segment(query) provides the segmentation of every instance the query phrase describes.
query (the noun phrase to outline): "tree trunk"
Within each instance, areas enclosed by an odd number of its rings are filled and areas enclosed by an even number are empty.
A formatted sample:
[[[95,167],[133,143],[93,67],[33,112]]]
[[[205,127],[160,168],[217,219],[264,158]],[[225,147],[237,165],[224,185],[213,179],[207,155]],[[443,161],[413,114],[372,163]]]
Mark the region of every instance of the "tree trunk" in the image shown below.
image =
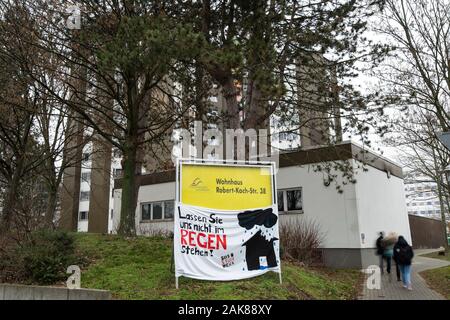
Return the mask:
[[[45,224],[46,228],[52,229],[53,227],[53,222],[54,214],[56,210],[57,198],[57,190],[52,187],[50,187],[48,191],[48,195],[46,208],[45,217]]]
[[[139,185],[138,176],[141,171],[141,164],[138,153],[139,141],[139,136],[140,110],[137,98],[138,91],[136,78],[130,76],[127,85],[128,114],[127,117],[127,129],[123,151],[123,159],[122,166],[123,170],[122,183],[122,194],[121,205],[120,222],[118,234],[125,236],[136,236],[135,218]]]
[[[449,249],[448,242],[447,226],[445,212],[444,198],[443,193],[442,186],[440,181],[437,181],[438,195],[440,201],[441,217],[443,228],[443,232],[445,239],[444,247],[447,252],[448,252]]]
[[[16,167],[12,175],[8,185],[0,222],[0,233],[6,232],[10,229],[14,207],[15,201],[17,197],[17,193],[19,189],[19,185],[25,168],[26,154],[27,150],[26,150],[32,124],[34,118],[32,114],[28,114],[28,116],[25,120],[25,127],[21,141],[21,145],[23,149],[16,153],[17,157],[17,162]]]
[[[16,170],[13,175],[13,176],[9,183],[5,198],[4,205],[2,212],[1,227],[0,229],[1,233],[5,232],[10,229],[13,214],[14,206],[15,201],[19,184],[20,176]]]
[[[226,103],[226,108],[224,116],[226,125],[230,129],[241,129],[240,119],[239,108],[237,100],[237,95],[239,94],[233,80],[230,76],[222,85],[223,95],[225,99]]]
[[[136,176],[136,162],[137,148],[133,145],[124,150],[124,155],[122,185],[121,211],[120,218],[120,225],[118,231],[119,235],[129,236],[133,236],[136,234],[135,221],[135,215],[137,203],[138,183]]]
[[[433,148],[433,150],[432,154],[434,163],[435,171],[437,174],[437,178],[436,180],[438,192],[438,196],[440,203],[441,215],[443,231],[443,234],[445,238],[444,245],[445,250],[447,251],[449,250],[448,241],[448,237],[446,227],[447,227],[446,220],[445,212],[444,197],[442,187],[442,176],[439,164],[438,164],[435,150]]]

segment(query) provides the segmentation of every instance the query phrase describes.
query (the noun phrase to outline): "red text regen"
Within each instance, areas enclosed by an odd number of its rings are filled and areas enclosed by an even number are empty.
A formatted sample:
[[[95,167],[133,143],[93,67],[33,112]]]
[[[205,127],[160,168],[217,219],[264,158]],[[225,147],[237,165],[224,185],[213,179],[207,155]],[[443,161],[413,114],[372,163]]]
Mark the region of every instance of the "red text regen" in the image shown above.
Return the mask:
[[[197,246],[206,249],[210,250],[217,249],[222,249],[220,248],[227,249],[226,239],[226,235],[214,234],[209,234],[201,232],[191,231],[181,229],[181,245]]]

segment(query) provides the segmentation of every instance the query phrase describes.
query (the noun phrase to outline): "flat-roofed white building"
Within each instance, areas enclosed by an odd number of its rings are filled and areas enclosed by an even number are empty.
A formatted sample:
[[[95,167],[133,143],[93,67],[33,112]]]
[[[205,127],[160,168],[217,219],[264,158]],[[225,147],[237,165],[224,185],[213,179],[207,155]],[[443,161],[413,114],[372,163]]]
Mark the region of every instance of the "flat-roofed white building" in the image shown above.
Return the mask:
[[[322,248],[324,263],[329,266],[338,267],[361,267],[379,263],[375,254],[375,242],[380,231],[388,232],[393,231],[404,236],[411,243],[411,237],[405,200],[402,170],[398,165],[383,157],[368,151],[353,143],[345,142],[332,147],[314,147],[280,155],[280,167],[276,177],[280,218],[280,223],[291,223],[303,219],[313,220],[319,224],[324,237]],[[175,170],[140,176],[141,181],[136,212],[136,231],[143,235],[163,231],[173,231],[174,200],[175,196]],[[116,180],[114,191],[114,208],[113,231],[117,228],[120,218],[121,193],[120,180]],[[346,166],[357,182],[349,183],[343,176],[338,166]],[[324,167],[329,168],[334,180],[328,183],[324,173]],[[316,170],[321,165],[322,170]],[[340,186],[340,193],[336,186]]]

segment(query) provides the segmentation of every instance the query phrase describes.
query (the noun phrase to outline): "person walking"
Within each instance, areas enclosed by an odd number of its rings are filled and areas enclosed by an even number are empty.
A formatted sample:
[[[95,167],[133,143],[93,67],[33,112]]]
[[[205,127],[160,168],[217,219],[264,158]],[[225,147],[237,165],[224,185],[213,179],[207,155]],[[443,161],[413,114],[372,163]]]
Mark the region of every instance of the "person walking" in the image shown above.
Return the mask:
[[[395,244],[394,246],[394,252],[393,259],[395,263],[396,269],[396,273],[397,281],[401,281],[401,276],[399,262],[398,263],[397,258],[395,254]]]
[[[380,256],[379,257],[379,267],[382,275],[384,271],[384,259],[383,255],[384,251],[384,246],[383,242],[384,232],[380,231],[382,232],[379,232],[379,236],[376,241],[376,255]]]
[[[394,246],[397,241],[397,236],[394,232],[390,232],[383,240],[384,249],[383,256],[386,261],[387,266],[386,270],[389,275],[391,274],[391,270],[392,260],[394,250]]]
[[[411,269],[412,261],[414,254],[412,247],[411,247],[403,236],[399,236],[397,242],[394,247],[394,257],[395,261],[398,261],[399,266],[401,274],[401,278],[403,282],[403,287],[409,290],[412,290],[411,275]]]

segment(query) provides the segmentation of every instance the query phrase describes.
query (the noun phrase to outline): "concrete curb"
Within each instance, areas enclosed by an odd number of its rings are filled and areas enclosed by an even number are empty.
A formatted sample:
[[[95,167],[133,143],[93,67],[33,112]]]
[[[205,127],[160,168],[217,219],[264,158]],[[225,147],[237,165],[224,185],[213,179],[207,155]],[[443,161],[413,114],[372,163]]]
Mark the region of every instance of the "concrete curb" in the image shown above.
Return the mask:
[[[62,287],[39,286],[11,284],[0,284],[0,300],[111,300],[111,295],[110,291],[93,289],[70,289]]]

